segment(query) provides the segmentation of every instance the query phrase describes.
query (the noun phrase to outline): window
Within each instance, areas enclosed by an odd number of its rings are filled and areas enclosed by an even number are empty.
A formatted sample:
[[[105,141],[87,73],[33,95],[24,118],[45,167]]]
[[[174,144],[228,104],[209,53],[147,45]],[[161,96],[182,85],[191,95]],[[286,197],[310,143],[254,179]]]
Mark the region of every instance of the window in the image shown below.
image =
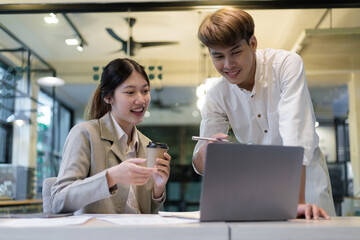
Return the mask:
[[[67,107],[41,89],[38,95],[38,100],[44,105],[39,105],[37,110],[38,112],[37,120],[38,124],[37,129],[37,142],[36,146],[37,154],[37,193],[41,193],[42,189],[42,183],[44,178],[57,176],[60,165],[62,154],[62,149],[67,135],[72,125],[73,115],[72,110]]]
[[[14,102],[15,90],[15,77],[13,73],[12,74],[13,68],[8,68],[3,64],[0,63],[0,163],[11,163],[12,139],[12,125],[7,121],[8,117],[14,114],[15,100]]]

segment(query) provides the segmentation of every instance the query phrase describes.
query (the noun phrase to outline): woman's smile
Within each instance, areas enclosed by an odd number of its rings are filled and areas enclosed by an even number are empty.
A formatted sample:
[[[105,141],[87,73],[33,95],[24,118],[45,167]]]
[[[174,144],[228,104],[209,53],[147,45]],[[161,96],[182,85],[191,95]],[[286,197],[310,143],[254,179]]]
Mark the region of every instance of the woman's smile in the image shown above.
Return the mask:
[[[138,116],[142,116],[144,113],[145,106],[139,106],[141,107],[137,107],[130,110],[130,113],[131,111],[134,115]]]

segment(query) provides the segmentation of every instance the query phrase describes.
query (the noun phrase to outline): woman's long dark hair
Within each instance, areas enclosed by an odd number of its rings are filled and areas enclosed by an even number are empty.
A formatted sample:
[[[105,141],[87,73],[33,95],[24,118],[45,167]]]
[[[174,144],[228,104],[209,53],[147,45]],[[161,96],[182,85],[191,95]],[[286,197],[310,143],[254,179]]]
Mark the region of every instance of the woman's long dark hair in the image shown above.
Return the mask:
[[[141,74],[145,79],[150,86],[149,79],[143,67],[135,61],[127,58],[117,59],[113,60],[105,67],[101,76],[101,81],[96,89],[93,94],[92,99],[87,108],[85,112],[85,116],[88,120],[95,119],[99,119],[111,110],[111,105],[105,102],[104,98],[108,98],[113,97],[115,89],[120,85],[131,75],[134,70]]]

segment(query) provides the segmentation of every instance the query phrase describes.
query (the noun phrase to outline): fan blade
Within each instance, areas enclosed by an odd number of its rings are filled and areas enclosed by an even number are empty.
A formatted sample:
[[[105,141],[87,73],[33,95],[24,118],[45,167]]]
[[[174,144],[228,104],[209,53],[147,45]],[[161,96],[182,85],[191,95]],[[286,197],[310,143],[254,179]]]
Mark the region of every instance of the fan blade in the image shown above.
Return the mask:
[[[112,51],[107,54],[114,54],[119,53],[123,51],[124,50],[120,49],[118,50]]]
[[[159,46],[168,45],[177,44],[180,42],[172,42],[168,41],[170,42],[140,42],[138,43],[142,46],[140,47],[146,47]]]
[[[127,42],[125,41],[121,38],[111,29],[110,28],[106,28],[106,31],[115,39],[123,43]]]

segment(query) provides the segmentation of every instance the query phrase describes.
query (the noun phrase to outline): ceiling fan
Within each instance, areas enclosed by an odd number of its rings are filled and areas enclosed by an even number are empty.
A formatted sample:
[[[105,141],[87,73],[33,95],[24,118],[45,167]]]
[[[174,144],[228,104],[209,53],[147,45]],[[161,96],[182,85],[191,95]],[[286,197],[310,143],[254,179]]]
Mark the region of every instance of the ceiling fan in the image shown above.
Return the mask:
[[[106,30],[113,38],[122,43],[122,48],[116,52],[123,51],[124,51],[127,56],[134,56],[139,49],[145,47],[161,46],[166,45],[177,44],[178,42],[171,41],[153,42],[135,42],[132,36],[132,28],[137,20],[134,18],[125,18],[125,19],[129,25],[129,37],[128,41],[125,40],[120,37],[110,28],[106,28]]]

